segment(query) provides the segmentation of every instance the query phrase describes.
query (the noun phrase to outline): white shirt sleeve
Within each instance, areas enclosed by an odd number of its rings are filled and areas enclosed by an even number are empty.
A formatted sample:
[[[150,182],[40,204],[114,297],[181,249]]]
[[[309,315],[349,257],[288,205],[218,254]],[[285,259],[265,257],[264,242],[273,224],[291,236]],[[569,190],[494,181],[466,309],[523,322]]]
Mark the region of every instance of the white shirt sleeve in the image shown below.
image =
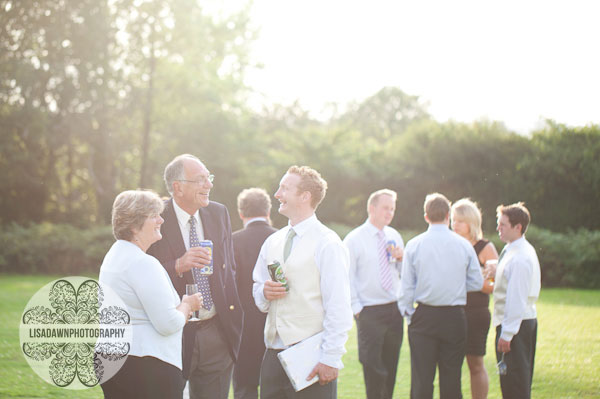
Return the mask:
[[[513,259],[505,266],[504,273],[508,281],[506,295],[506,302],[504,316],[501,326],[501,338],[507,341],[511,341],[514,335],[518,333],[527,305],[527,300],[532,278],[532,268],[528,263],[518,259]]]
[[[352,310],[350,304],[350,290],[348,274],[348,253],[346,247],[340,242],[329,242],[322,246],[317,257],[317,267],[319,268],[323,305],[325,313],[323,322],[324,332],[320,362],[326,365],[340,369],[343,365],[341,358],[346,351],[345,346],[348,336],[348,332],[352,327]]]
[[[182,329],[186,322],[186,318],[183,313],[176,309],[180,300],[175,301],[175,297],[172,284],[166,272],[157,260],[153,258],[151,259],[146,259],[133,263],[130,267],[126,269],[128,283],[129,283],[139,300],[152,325],[160,334],[165,336],[170,335]]]
[[[269,238],[263,243],[253,271],[253,278],[254,282],[253,287],[253,295],[257,308],[261,311],[267,313],[270,307],[270,301],[267,300],[264,295],[264,284],[266,280],[270,279],[270,276],[268,272],[266,256],[268,242]]]

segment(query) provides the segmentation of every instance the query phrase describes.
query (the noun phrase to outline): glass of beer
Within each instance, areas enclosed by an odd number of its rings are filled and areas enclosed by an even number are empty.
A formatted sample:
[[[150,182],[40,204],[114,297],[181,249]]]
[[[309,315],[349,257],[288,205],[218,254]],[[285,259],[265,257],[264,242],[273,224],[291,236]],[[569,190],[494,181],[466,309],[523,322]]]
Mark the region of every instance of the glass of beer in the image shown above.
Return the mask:
[[[495,275],[498,262],[498,259],[490,259],[485,262],[484,275],[485,278],[490,280],[492,286],[493,284],[494,286],[495,279]]]

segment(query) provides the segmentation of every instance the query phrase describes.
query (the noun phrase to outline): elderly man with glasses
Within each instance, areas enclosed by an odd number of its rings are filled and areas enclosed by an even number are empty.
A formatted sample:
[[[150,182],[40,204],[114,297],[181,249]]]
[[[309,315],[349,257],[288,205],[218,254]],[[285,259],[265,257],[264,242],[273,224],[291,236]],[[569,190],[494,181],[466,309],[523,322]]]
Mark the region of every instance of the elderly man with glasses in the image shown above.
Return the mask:
[[[167,271],[180,296],[185,294],[186,284],[196,284],[203,297],[203,308],[199,312],[199,320],[186,324],[183,339],[183,375],[189,380],[190,398],[227,399],[234,363],[237,358],[240,344],[243,313],[237,292],[235,276],[235,264],[229,213],[224,205],[209,200],[210,191],[213,186],[214,177],[197,157],[186,153],[177,157],[165,167],[164,178],[167,188],[172,197],[166,201],[162,215],[164,222],[161,228],[163,239],[155,243],[147,252],[160,261]],[[202,240],[210,240],[213,244],[212,251],[200,245]],[[199,269],[212,264],[212,274],[202,274]]]

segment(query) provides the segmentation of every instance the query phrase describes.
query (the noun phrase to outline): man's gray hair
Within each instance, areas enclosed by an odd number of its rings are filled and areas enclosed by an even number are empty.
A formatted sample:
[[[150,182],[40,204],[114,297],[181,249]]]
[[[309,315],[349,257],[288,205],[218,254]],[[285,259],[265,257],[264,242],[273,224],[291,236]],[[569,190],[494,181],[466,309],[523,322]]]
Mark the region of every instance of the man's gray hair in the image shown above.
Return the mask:
[[[189,154],[181,154],[173,159],[165,168],[164,173],[164,179],[168,193],[171,195],[173,194],[173,182],[180,180],[185,180],[184,167],[184,160],[195,160],[201,163],[200,159],[193,155]]]

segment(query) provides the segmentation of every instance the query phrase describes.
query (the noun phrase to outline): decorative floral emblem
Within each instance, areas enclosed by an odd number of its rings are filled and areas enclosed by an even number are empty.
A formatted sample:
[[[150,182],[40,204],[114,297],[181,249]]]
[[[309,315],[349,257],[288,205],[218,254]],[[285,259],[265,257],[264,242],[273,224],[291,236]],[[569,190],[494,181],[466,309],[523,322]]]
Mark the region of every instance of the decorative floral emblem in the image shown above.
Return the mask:
[[[112,377],[124,362],[130,350],[131,336],[130,318],[122,301],[111,289],[91,279],[82,277],[68,277],[49,283],[34,295],[23,313],[20,332],[22,349],[27,361],[38,374],[47,381],[57,386],[72,389],[83,389],[92,387]]]

